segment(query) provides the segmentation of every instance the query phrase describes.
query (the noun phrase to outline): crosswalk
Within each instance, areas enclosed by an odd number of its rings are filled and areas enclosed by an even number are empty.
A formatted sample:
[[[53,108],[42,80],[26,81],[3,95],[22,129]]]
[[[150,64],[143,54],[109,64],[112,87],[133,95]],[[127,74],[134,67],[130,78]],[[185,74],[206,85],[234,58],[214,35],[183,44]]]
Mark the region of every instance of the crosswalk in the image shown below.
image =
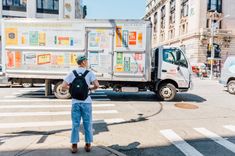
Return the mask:
[[[185,136],[181,134],[181,135],[176,132],[172,129],[162,129],[164,130],[160,130],[160,135],[162,135],[169,143],[173,145],[185,155],[188,156],[203,156],[204,154],[200,151],[194,147],[189,142],[193,140],[184,139]],[[235,143],[229,141],[227,137],[223,137],[219,135],[214,132],[216,130],[210,130],[206,128],[202,127],[191,128],[191,132],[194,131],[200,136],[198,139],[199,140],[204,139],[204,141],[211,141],[228,150],[234,154],[231,155],[235,155]],[[235,126],[233,125],[223,125],[224,130],[226,130],[230,131],[232,137],[233,136],[235,135]],[[224,155],[230,155],[225,153],[224,153]],[[210,148],[212,147],[207,147]]]
[[[6,95],[2,98],[6,99],[10,99],[25,98],[41,98],[45,97],[45,92],[44,88],[21,88],[23,89],[18,89],[10,94],[11,95]],[[90,94],[91,98],[95,101],[110,101],[109,97],[108,96],[105,91],[100,89],[100,90],[95,91]],[[54,95],[50,95],[49,98],[55,98],[55,96]]]
[[[8,103],[9,101],[5,101],[1,100],[0,103],[0,115],[1,121],[5,121],[1,123],[0,124],[0,129],[13,128],[17,128],[42,127],[65,126],[71,125],[70,115],[71,113],[70,108],[71,110],[71,105],[69,101],[65,101],[64,100],[62,104],[55,103],[55,100],[51,101],[52,100],[47,100],[46,104],[32,104],[32,100],[28,100],[20,101],[21,103],[16,102],[12,102]],[[94,123],[111,123],[122,122],[125,120],[121,118],[118,118],[119,111],[115,109],[117,105],[113,104],[102,104],[98,103],[100,104],[93,104],[93,116],[100,116],[105,115],[109,117],[110,118],[104,119],[101,117],[94,119]],[[16,123],[8,123],[9,119],[14,118],[16,117],[17,121]],[[34,122],[30,122],[30,118],[35,118],[38,120]],[[26,116],[27,118],[27,122],[21,122],[21,117],[24,121]],[[41,102],[45,100],[43,100],[33,100],[33,102]],[[53,117],[54,121],[47,121],[48,120]],[[57,117],[61,120],[56,121],[56,117]],[[116,116],[116,119],[111,117]],[[39,118],[41,117],[45,117],[43,119]],[[46,121],[44,121],[45,119],[46,116]],[[60,110],[62,109],[63,111]]]

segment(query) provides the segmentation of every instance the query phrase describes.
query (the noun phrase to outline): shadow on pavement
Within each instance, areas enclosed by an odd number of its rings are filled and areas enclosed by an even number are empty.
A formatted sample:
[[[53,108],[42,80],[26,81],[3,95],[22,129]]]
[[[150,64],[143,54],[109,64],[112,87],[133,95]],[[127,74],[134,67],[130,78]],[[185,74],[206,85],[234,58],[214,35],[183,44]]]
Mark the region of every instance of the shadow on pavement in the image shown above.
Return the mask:
[[[78,153],[74,154],[71,153],[70,148],[70,144],[68,144],[68,148],[54,147],[55,148],[46,147],[46,149],[44,145],[44,147],[34,147],[33,145],[32,149],[15,150],[7,151],[9,150],[3,151],[1,151],[0,155],[3,156],[72,156],[76,155],[89,156],[111,156],[114,154],[116,155],[117,154],[112,151],[107,149],[101,146],[93,146],[91,152],[87,153],[82,147],[78,148]]]
[[[169,143],[158,146],[141,146],[140,142],[136,141],[136,142],[131,143],[126,146],[123,146],[116,144],[109,146],[111,148],[125,154],[129,156],[180,156],[191,155],[195,154],[195,152],[191,150],[186,154],[185,154],[179,149],[174,145],[168,141]],[[224,155],[229,156],[234,156],[234,153],[226,148],[220,145],[214,141],[210,139],[203,137],[202,138],[190,139],[184,141],[186,142],[180,141],[174,141],[174,144],[176,144],[180,147],[186,149],[186,147],[185,142],[192,146],[196,151],[201,153],[201,155],[210,156],[220,156]],[[234,136],[223,136],[223,138],[225,138],[232,143],[235,143]],[[157,134],[161,135],[158,133],[157,133]]]

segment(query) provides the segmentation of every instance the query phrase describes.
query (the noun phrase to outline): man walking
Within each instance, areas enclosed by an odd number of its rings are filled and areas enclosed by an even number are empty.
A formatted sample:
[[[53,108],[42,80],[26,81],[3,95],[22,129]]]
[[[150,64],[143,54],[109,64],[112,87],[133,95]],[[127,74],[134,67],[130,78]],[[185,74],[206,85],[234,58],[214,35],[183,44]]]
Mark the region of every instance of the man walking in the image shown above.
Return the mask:
[[[78,150],[77,145],[78,141],[79,143],[79,135],[80,123],[82,117],[85,136],[85,146],[84,148],[86,152],[90,152],[91,148],[91,143],[93,142],[92,115],[92,102],[91,98],[88,94],[88,90],[94,90],[98,88],[99,88],[99,84],[96,78],[96,77],[92,71],[87,70],[88,66],[88,61],[87,57],[83,55],[79,55],[76,60],[78,65],[78,68],[72,72],[69,73],[64,79],[62,86],[63,89],[70,89],[70,93],[72,97],[72,107],[71,111],[72,125],[71,139],[72,147],[72,153],[77,153]],[[85,84],[82,83],[84,82]]]

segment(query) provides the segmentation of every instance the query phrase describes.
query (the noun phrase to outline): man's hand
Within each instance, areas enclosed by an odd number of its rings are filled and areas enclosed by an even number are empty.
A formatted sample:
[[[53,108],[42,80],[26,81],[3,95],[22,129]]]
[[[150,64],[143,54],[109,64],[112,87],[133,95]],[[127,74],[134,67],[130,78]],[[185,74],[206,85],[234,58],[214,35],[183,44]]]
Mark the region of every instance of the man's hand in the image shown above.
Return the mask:
[[[92,82],[92,87],[91,85],[89,89],[91,90],[95,90],[99,88],[99,84],[98,80],[96,80]]]

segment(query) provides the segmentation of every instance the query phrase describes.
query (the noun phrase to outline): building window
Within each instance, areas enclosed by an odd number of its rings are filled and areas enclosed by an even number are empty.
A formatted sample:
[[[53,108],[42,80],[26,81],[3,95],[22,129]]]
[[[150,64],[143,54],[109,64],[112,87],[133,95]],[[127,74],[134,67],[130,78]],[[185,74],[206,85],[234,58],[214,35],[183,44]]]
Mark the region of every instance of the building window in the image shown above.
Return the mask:
[[[181,17],[187,17],[188,16],[189,6],[189,0],[182,0],[181,7]]]
[[[21,11],[25,12],[26,10],[26,2],[27,4],[26,0],[3,0],[3,10],[8,10],[17,11]]]
[[[217,11],[218,13],[222,13],[222,0],[208,0],[208,11]]]
[[[157,11],[154,15],[154,31],[156,34],[157,31],[157,27],[158,19],[158,15]]]
[[[37,13],[41,13],[54,14],[58,14],[59,12],[59,0],[37,0]]]
[[[161,9],[161,28],[164,29],[165,28],[165,24],[166,10],[164,5]]]
[[[171,39],[173,39],[175,36],[175,29],[173,29],[169,30],[169,31],[168,35],[169,34],[168,38]]]
[[[175,0],[171,0],[170,3],[170,22],[171,24],[175,23]]]
[[[188,31],[188,23],[187,22],[185,23],[180,25],[180,35],[183,35],[187,33]]]

